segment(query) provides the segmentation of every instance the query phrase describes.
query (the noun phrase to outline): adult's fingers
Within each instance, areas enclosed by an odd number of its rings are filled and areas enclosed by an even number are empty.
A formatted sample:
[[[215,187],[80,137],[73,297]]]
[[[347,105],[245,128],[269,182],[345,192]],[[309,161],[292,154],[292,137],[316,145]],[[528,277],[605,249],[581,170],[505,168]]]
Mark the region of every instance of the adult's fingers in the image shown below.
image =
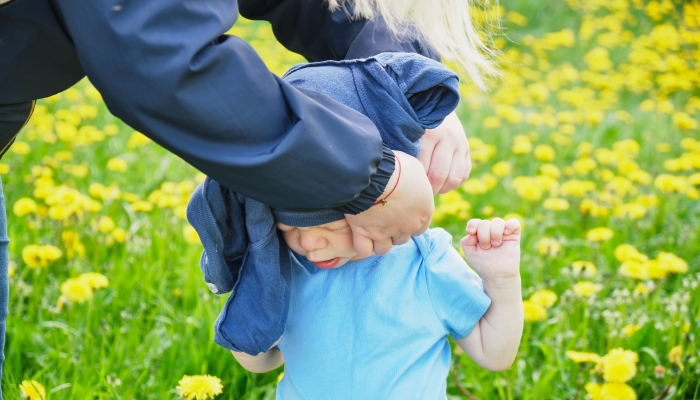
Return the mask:
[[[441,141],[434,149],[428,173],[428,178],[434,194],[439,194],[450,173],[454,152],[455,154],[454,147],[446,143],[446,141]]]
[[[387,238],[385,239],[375,239],[373,243],[374,245],[374,253],[378,255],[386,255],[391,249],[393,245],[392,240],[391,238]]]
[[[419,154],[417,158],[423,165],[425,172],[428,173],[431,163],[431,161],[435,147],[438,142],[436,138],[433,130],[426,130],[426,132],[421,139],[421,149]]]
[[[452,190],[457,188],[463,184],[466,179],[464,175],[465,167],[465,163],[463,155],[459,152],[455,152],[452,161],[449,174],[443,185],[438,192],[441,194],[446,193]]]
[[[363,258],[372,256],[374,253],[374,245],[373,240],[365,236],[357,229],[351,226],[352,230],[353,238],[353,245],[358,255]]]
[[[472,164],[470,156],[470,152],[468,149],[464,159],[464,165],[465,167],[463,175],[465,181],[469,178],[472,168]]]

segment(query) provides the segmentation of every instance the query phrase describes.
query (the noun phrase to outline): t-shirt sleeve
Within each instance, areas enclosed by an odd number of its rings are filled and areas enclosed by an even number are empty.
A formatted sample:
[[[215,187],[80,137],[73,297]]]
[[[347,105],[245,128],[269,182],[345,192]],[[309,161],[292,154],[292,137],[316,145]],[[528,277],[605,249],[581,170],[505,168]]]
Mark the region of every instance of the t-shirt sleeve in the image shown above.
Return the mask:
[[[472,330],[489,307],[491,300],[484,291],[481,278],[472,270],[451,243],[452,239],[448,233],[441,229],[432,229],[426,234],[430,250],[424,260],[424,268],[427,287],[435,314],[447,333],[456,338],[463,338],[470,334]]]

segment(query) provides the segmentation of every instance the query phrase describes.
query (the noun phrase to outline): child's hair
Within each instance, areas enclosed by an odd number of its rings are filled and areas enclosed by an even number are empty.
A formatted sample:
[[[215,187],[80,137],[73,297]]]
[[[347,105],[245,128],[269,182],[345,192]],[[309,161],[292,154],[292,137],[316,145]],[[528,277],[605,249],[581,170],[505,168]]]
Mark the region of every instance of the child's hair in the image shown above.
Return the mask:
[[[352,18],[365,19],[371,19],[377,14],[381,15],[386,21],[387,25],[394,34],[400,35],[408,23],[412,23],[417,30],[419,35],[433,47],[441,57],[448,61],[455,62],[458,68],[467,73],[474,83],[482,89],[486,88],[482,74],[489,75],[495,75],[496,71],[492,61],[495,51],[486,46],[479,33],[472,23],[470,8],[472,1],[468,0],[328,0],[331,11],[340,8],[347,2],[353,6]]]

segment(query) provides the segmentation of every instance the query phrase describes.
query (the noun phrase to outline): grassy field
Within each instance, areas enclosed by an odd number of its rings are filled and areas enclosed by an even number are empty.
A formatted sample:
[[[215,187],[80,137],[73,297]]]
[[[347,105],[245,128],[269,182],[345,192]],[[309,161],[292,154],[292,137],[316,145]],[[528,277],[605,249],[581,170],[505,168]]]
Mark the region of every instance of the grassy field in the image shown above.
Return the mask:
[[[474,167],[470,180],[458,191],[437,197],[434,223],[461,237],[467,217],[517,216],[524,225],[522,272],[527,322],[519,355],[511,370],[495,373],[483,370],[455,350],[453,375],[448,378],[448,397],[490,399],[700,399],[699,325],[700,321],[700,89],[700,3],[675,1],[573,0],[558,2],[503,0],[500,7],[474,11],[483,26],[494,26],[494,18],[501,17],[503,31],[492,43],[502,49],[501,75],[484,94],[465,84],[459,113],[470,138]],[[9,217],[11,290],[3,384],[6,399],[20,398],[21,382],[37,381],[49,399],[176,399],[178,382],[186,375],[211,375],[219,378],[224,390],[217,399],[271,399],[281,370],[259,375],[245,372],[225,349],[213,344],[213,322],[226,298],[211,295],[197,267],[201,246],[183,216],[188,195],[204,176],[110,115],[92,85],[85,80],[65,92],[39,102],[34,116],[0,164]],[[249,40],[278,75],[302,59],[282,49],[266,25],[242,20],[231,32]],[[42,398],[30,382],[21,387],[32,398]]]

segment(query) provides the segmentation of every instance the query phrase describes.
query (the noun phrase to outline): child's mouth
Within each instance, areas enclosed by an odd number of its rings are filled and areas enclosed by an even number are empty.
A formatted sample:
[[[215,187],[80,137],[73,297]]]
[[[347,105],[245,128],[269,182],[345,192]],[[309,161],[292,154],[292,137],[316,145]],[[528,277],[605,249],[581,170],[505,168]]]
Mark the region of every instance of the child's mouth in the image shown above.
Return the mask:
[[[340,259],[341,258],[337,257],[332,259],[324,261],[320,261],[312,262],[317,268],[322,269],[329,269],[334,267],[339,263]]]

